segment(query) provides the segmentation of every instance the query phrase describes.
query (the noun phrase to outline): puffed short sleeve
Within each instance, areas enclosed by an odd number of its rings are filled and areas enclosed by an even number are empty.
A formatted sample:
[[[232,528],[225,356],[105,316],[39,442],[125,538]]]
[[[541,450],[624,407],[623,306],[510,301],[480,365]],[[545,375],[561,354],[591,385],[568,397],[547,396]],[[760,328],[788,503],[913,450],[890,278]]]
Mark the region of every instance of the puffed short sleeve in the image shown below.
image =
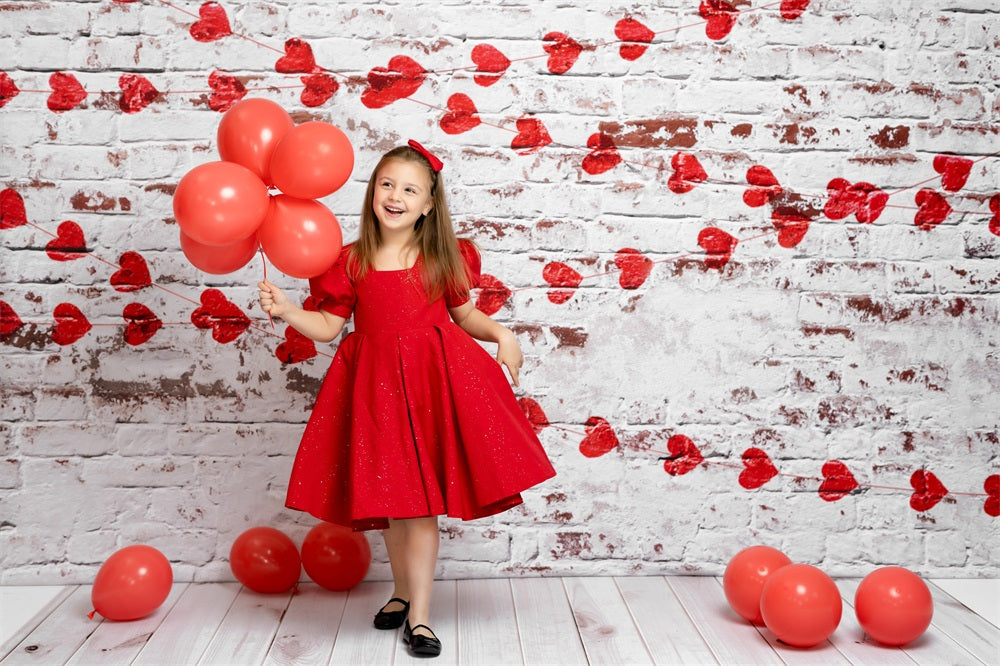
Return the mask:
[[[318,299],[320,308],[335,315],[345,318],[350,317],[356,302],[356,292],[346,270],[348,253],[349,248],[345,247],[332,267],[324,273],[309,280],[310,290],[311,295]]]
[[[472,242],[461,238],[458,242],[459,248],[466,270],[471,288],[478,287],[481,279],[481,259],[478,251]],[[457,307],[464,304],[470,299],[470,295],[468,291],[458,292],[450,289],[445,295],[446,304],[448,308]]]

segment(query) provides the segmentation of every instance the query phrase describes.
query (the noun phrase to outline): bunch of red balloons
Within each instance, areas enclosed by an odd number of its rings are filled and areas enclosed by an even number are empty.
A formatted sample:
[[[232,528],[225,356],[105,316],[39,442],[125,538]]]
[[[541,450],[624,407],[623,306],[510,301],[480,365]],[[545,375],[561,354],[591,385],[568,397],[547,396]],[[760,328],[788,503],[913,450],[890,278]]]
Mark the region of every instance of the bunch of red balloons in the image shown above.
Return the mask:
[[[765,625],[782,641],[795,647],[811,647],[824,641],[835,631],[841,619],[843,604],[837,586],[830,577],[815,566],[794,563],[782,551],[766,546],[753,546],[743,550],[731,559],[724,573],[723,586],[727,600],[735,612],[752,623]],[[867,575],[856,591],[854,608],[859,624],[870,637],[885,645],[898,646],[911,642],[923,634],[930,624],[933,612],[933,601],[928,587],[919,576],[902,567],[883,567]]]
[[[173,197],[174,215],[181,229],[180,242],[185,256],[196,267],[208,273],[221,274],[234,271],[246,265],[261,247],[274,265],[283,272],[294,277],[307,278],[321,274],[334,264],[342,247],[342,233],[335,215],[316,199],[334,193],[349,179],[354,163],[354,153],[346,134],[331,124],[314,120],[295,126],[291,117],[280,105],[264,99],[242,99],[224,114],[216,135],[221,160],[196,166],[180,180]],[[281,192],[272,195],[270,186]]]
[[[303,541],[301,555],[290,537],[279,530],[269,527],[254,527],[241,534],[233,543],[230,553],[230,565],[236,580],[257,593],[281,593],[291,589],[299,580],[301,568],[304,567],[308,576],[322,587],[332,590],[348,590],[360,583],[368,571],[371,560],[370,546],[363,534],[332,523],[322,522],[313,527]]]
[[[112,554],[100,567],[91,590],[91,599],[95,612],[110,620],[125,621],[140,619],[152,613],[164,602],[170,592],[173,581],[172,567],[166,557],[157,549],[147,545],[133,545],[121,549]]]

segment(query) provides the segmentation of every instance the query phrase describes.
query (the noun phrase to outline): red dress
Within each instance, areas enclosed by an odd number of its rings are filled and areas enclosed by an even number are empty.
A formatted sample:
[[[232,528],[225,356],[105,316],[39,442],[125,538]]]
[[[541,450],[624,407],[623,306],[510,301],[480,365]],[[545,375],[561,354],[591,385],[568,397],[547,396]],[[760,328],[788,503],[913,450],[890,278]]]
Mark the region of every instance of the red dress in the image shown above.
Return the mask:
[[[320,390],[295,458],[285,506],[358,530],[387,528],[387,518],[406,518],[445,514],[467,520],[495,514],[521,503],[520,492],[555,475],[555,471],[516,400],[500,364],[451,319],[447,309],[467,302],[469,294],[449,294],[428,303],[417,269],[381,271],[371,270],[355,284],[346,274],[347,247],[333,267],[309,283],[322,309],[347,319],[353,312],[355,328],[340,344]],[[460,241],[461,253],[476,282],[479,277],[479,256],[471,242]]]

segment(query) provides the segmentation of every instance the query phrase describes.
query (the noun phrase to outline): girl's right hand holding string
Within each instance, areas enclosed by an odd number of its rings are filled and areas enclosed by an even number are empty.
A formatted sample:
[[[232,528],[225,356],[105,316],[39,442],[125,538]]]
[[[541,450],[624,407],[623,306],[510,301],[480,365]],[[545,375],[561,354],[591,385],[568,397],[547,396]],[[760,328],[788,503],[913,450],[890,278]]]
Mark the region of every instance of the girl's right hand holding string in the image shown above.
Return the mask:
[[[258,283],[259,293],[259,302],[263,311],[269,315],[281,317],[288,310],[291,303],[290,301],[281,289],[266,280]]]

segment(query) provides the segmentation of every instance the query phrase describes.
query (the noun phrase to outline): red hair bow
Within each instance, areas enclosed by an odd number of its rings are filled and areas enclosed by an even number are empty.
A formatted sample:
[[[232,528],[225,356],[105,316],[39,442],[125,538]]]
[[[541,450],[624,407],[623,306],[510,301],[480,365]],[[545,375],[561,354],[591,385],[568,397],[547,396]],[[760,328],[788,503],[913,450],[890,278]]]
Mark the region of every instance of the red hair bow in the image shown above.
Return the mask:
[[[430,164],[431,168],[436,172],[440,172],[443,167],[443,162],[437,157],[431,153],[419,143],[412,139],[408,141],[408,145],[426,158]]]

